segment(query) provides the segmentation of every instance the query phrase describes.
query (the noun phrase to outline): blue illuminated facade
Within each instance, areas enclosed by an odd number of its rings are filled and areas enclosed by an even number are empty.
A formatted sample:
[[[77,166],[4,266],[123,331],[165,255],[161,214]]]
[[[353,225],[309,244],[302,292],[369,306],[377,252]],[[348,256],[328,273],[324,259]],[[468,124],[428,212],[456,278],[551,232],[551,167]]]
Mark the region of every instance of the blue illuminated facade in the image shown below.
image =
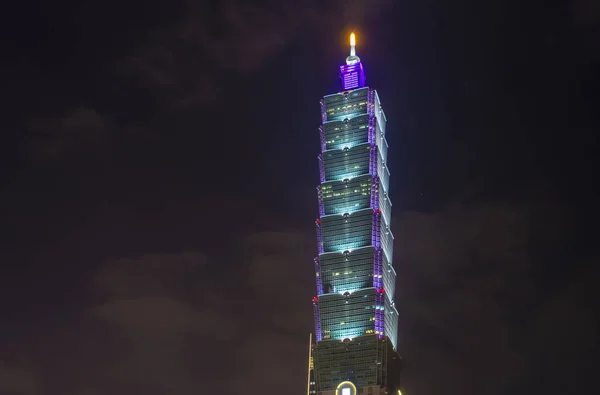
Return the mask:
[[[393,237],[390,227],[392,205],[388,195],[389,175],[387,164],[386,120],[377,92],[367,86],[363,66],[355,51],[354,36],[351,36],[351,54],[340,69],[343,92],[326,96],[321,100],[320,153],[318,157],[320,184],[317,188],[319,215],[316,221],[318,255],[315,260],[317,294],[313,299],[316,343],[311,348],[309,375],[309,393],[333,394],[341,382],[352,382],[360,393],[367,388],[369,394],[395,393],[399,388],[400,357],[397,352],[397,334],[398,314],[394,302],[396,274],[393,264]]]

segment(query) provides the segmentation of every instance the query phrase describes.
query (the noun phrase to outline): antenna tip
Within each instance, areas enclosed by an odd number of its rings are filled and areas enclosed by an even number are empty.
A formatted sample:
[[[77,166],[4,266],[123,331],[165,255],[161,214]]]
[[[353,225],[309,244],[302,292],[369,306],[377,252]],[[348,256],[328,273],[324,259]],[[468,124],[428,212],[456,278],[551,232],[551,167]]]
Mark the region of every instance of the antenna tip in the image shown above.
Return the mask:
[[[351,46],[355,46],[356,44],[356,39],[355,34],[353,31],[350,35],[350,44]]]

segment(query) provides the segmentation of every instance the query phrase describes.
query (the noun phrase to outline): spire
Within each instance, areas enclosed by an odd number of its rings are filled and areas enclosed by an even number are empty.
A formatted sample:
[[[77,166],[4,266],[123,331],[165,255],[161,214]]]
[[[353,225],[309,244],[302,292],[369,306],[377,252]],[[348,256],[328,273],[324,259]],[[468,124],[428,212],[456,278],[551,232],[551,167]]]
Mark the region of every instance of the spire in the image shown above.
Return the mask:
[[[354,31],[350,35],[350,54],[346,59],[346,64],[341,66],[340,67],[340,78],[341,76],[343,90],[348,90],[365,87],[365,76],[363,67],[361,63],[361,59],[356,55],[356,37]]]
[[[346,64],[348,65],[352,65],[360,62],[360,58],[356,55],[356,37],[354,32],[353,31],[350,35],[350,54],[351,55],[346,58]]]

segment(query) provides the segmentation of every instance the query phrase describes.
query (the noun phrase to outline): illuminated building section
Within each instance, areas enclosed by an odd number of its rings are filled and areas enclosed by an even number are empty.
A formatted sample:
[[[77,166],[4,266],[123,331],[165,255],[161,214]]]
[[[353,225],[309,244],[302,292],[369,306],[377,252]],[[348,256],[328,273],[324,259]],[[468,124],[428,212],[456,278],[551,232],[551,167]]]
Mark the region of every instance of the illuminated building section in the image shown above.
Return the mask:
[[[317,188],[319,215],[315,222],[317,237],[318,255],[314,260],[315,266],[317,294],[312,300],[315,324],[315,343],[311,339],[307,393],[324,395],[395,394],[399,391],[400,369],[401,359],[397,351],[398,313],[394,304],[396,273],[393,267],[393,236],[390,230],[392,204],[387,193],[390,175],[387,166],[386,120],[376,91],[366,86],[364,68],[355,50],[355,37],[352,33],[350,55],[339,69],[343,90],[339,93],[325,96],[321,101],[321,124],[319,131],[321,152],[318,156],[320,184]]]
[[[371,176],[365,175],[346,180],[325,182],[317,188],[321,216],[333,214],[340,214],[349,213],[363,209],[370,208],[372,203],[371,198],[374,194],[372,192],[378,188],[378,185]]]

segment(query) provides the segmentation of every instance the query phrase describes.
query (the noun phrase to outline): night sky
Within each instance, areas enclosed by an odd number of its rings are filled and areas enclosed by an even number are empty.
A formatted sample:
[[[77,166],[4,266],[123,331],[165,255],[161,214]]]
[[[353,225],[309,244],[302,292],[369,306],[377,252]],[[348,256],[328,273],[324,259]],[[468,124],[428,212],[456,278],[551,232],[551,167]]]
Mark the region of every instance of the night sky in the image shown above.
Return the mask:
[[[2,139],[0,143],[0,395],[78,395],[305,394],[308,333],[314,329],[311,300],[315,292],[313,258],[317,254],[314,222],[317,212],[319,98],[340,89],[337,72],[348,53],[348,33],[355,31],[369,86],[378,89],[387,118],[398,291],[399,348],[404,360],[404,395],[570,394],[583,392],[597,381],[598,323],[596,297],[599,271],[596,151],[600,119],[600,8],[597,1],[435,0],[380,0],[75,1],[14,3],[2,11]]]

